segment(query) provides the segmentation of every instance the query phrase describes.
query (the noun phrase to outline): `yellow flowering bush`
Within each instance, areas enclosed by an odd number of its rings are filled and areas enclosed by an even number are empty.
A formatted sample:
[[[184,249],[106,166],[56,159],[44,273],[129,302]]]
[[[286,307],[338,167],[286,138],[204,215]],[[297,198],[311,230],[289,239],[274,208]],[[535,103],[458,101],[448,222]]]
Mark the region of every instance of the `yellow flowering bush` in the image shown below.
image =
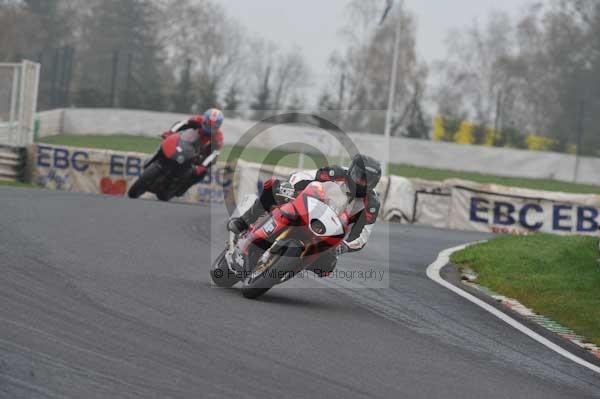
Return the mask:
[[[550,138],[542,136],[536,135],[529,135],[526,139],[527,148],[530,150],[543,151],[551,150],[555,145],[556,141]]]
[[[577,145],[566,143],[562,144],[554,139],[540,135],[525,135],[517,128],[512,126],[501,129],[496,129],[470,122],[466,120],[447,118],[439,115],[434,117],[432,139],[435,141],[441,141],[452,142],[463,145],[481,145],[491,147],[498,147],[527,149],[535,151],[557,151],[572,154],[577,154]]]
[[[460,125],[459,130],[455,133],[453,138],[455,143],[460,144],[464,144],[468,145],[470,144],[474,144],[475,140],[474,134],[474,125],[466,121],[462,121]]]
[[[496,139],[497,133],[494,128],[487,128],[485,131],[485,135],[483,145],[493,147]]]
[[[444,123],[444,118],[440,116],[436,116],[434,120],[433,139],[435,141],[444,141],[446,135]]]

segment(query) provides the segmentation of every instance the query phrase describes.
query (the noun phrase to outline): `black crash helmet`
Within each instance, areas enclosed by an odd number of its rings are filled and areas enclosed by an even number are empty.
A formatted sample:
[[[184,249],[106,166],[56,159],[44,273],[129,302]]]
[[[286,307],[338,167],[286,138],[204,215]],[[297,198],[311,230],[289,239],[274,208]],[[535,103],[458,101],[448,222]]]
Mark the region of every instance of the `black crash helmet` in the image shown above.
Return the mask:
[[[364,196],[370,190],[375,188],[381,178],[382,173],[379,161],[369,156],[359,154],[354,156],[348,171],[349,182],[351,186],[351,190],[356,192],[358,196]]]

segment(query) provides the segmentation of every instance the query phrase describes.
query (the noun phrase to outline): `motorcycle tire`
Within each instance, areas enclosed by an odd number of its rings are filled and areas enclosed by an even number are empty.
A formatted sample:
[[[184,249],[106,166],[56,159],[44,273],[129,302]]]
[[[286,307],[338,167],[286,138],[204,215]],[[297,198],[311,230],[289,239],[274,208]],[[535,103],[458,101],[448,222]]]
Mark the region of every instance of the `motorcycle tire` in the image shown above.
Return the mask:
[[[287,281],[288,277],[288,273],[293,273],[297,270],[281,262],[292,257],[296,257],[300,255],[300,253],[290,253],[293,251],[297,251],[297,248],[288,248],[286,251],[285,256],[281,255],[275,260],[273,265],[266,270],[266,271],[255,277],[250,276],[244,280],[242,288],[241,288],[243,296],[248,299],[256,299],[263,295],[272,288],[283,281]]]
[[[166,190],[160,191],[156,194],[157,197],[160,201],[167,202],[176,197],[180,197],[184,195],[189,189],[189,185],[185,185],[181,182],[179,182],[174,185],[170,185]]]
[[[213,264],[210,271],[210,275],[212,280],[216,286],[224,288],[230,288],[241,280],[229,269],[225,256],[226,251],[224,250],[217,258]]]
[[[167,202],[171,200],[173,197],[173,196],[170,192],[160,191],[157,193],[156,194],[157,199],[163,202]]]
[[[159,164],[155,163],[151,163],[143,172],[141,176],[136,180],[129,190],[128,193],[129,198],[136,199],[140,197],[147,191],[149,187],[155,179],[159,177],[162,172],[162,169]]]

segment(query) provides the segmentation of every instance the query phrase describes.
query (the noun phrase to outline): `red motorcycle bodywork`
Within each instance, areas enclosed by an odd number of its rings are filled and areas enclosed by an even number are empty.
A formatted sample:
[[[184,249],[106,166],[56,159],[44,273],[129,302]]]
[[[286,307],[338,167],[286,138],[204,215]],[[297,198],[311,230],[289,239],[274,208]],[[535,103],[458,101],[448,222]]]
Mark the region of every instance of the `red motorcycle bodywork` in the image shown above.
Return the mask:
[[[177,147],[179,140],[179,134],[172,134],[163,141],[161,145],[162,151],[166,158],[171,159],[173,158],[176,152]]]
[[[310,222],[306,198],[311,197],[324,201],[326,196],[321,183],[310,185],[292,201],[286,204],[271,209],[270,215],[260,218],[237,243],[238,246],[247,257],[252,258],[253,247],[258,248],[263,252],[280,239],[293,239],[301,243],[304,249],[301,257],[306,259],[308,263],[315,260],[323,252],[336,247],[342,242],[349,228],[349,217],[346,211],[339,216],[343,225],[344,235],[323,237],[313,233],[309,226]]]

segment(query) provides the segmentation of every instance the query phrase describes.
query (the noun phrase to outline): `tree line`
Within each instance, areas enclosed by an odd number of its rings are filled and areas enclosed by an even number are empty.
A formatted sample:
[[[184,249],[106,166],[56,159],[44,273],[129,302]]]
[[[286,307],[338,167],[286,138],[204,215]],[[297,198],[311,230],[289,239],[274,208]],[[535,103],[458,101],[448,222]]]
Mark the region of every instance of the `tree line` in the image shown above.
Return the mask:
[[[271,109],[302,108],[305,100],[303,92],[311,72],[305,59],[298,48],[279,48],[267,39],[252,36],[214,0],[86,0],[85,5],[79,0],[0,0],[0,60],[17,62],[25,58],[43,63],[39,109],[73,106],[86,107],[115,107],[192,113],[214,106],[219,106],[234,112],[239,109],[254,109],[258,112]]]
[[[547,2],[533,4],[516,18],[497,12],[489,16],[486,23],[451,33],[448,42],[448,57],[434,67],[440,83],[431,92],[437,107],[438,116],[444,118],[446,135],[438,125],[437,139],[455,141],[458,135],[446,134],[450,131],[459,132],[461,123],[466,121],[476,127],[471,130],[486,133],[490,145],[572,152],[596,156],[600,155],[600,135],[597,127],[600,121],[600,3],[596,0],[552,0]],[[465,124],[461,138],[470,142],[482,142],[475,135],[469,136],[463,133],[469,129]]]
[[[599,156],[600,136],[595,132],[600,112],[600,6],[597,0],[553,0],[533,4],[516,16],[498,12],[491,14],[484,23],[474,23],[448,34],[446,57],[428,65],[417,56],[416,18],[400,2],[382,25],[378,25],[383,5],[381,0],[349,0],[345,14],[341,16],[343,44],[331,54],[327,81],[315,83],[314,74],[299,48],[280,48],[267,38],[252,36],[214,0],[87,0],[83,8],[80,0],[0,0],[0,60],[15,61],[27,58],[44,63],[39,109],[69,106],[132,108],[190,113],[216,105],[228,110],[230,115],[261,119],[271,110],[291,110],[314,109],[329,113],[341,127],[357,131],[384,132],[395,32],[400,29],[400,54],[392,135],[461,143],[574,152]]]

